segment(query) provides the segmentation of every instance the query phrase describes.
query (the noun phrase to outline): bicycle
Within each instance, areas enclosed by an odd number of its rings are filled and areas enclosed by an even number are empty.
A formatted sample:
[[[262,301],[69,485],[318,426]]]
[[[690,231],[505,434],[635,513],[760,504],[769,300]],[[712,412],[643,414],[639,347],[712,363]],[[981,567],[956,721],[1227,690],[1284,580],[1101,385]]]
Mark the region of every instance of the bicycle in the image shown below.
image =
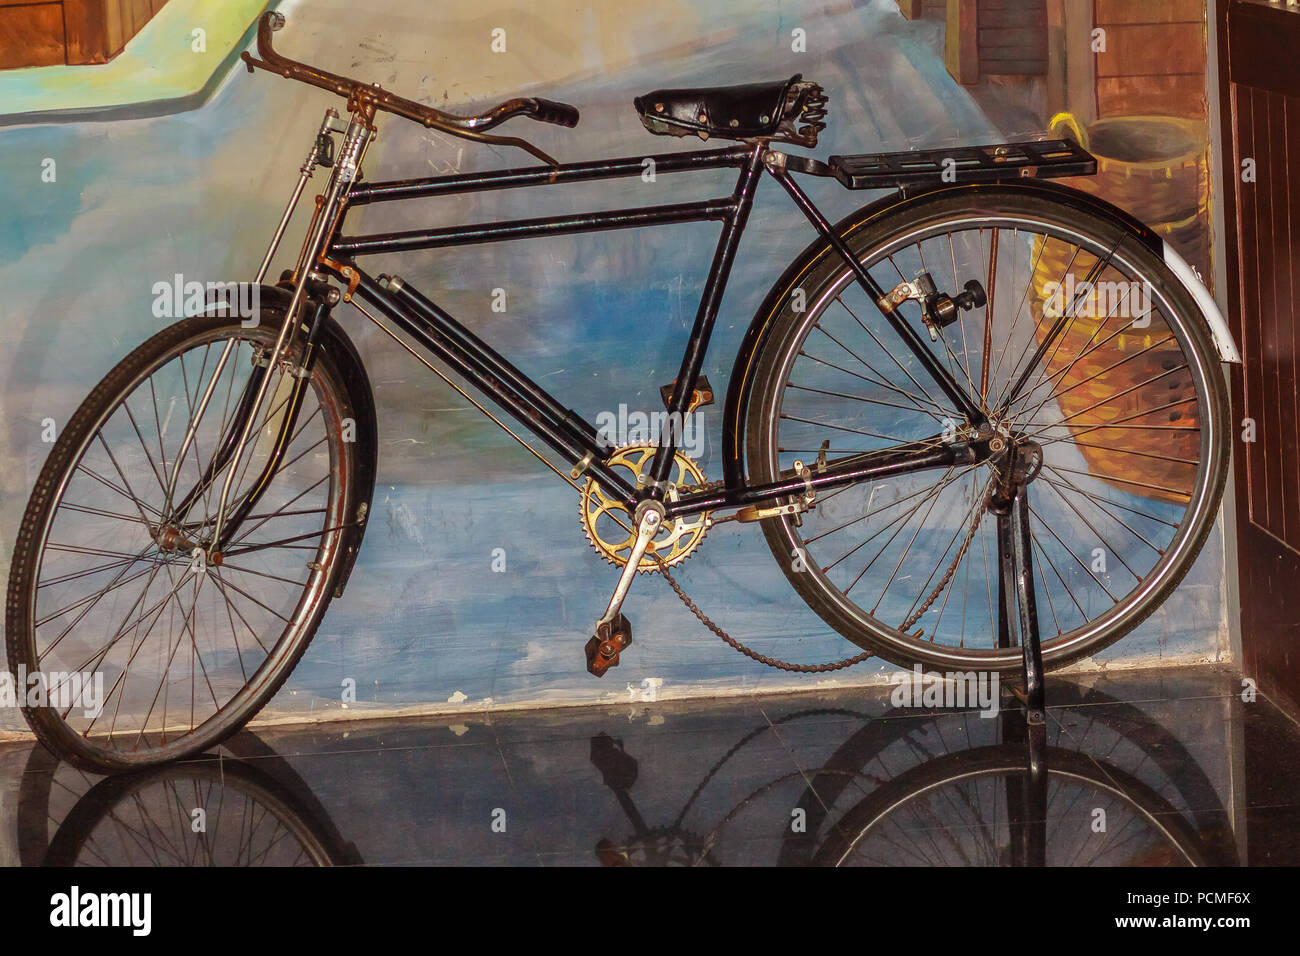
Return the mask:
[[[272,42],[285,17],[265,13],[246,64],[344,96],[349,118],[327,108],[254,281],[261,304],[253,321],[240,321],[228,297],[156,334],[110,371],[67,423],[40,473],[16,538],[5,619],[10,668],[63,678],[96,671],[109,682],[101,712],[76,714],[55,680],[23,712],[40,741],[77,766],[113,773],[202,752],[243,726],[276,692],[301,657],[332,598],[342,596],[367,524],[377,467],[377,415],[365,365],[331,310],[348,302],[579,492],[583,532],[620,575],[585,653],[594,675],[616,666],[632,632],[620,609],[637,573],[662,573],[704,623],[755,659],[796,670],[830,670],[876,655],[897,663],[1024,673],[1032,718],[1042,719],[1042,673],[1116,641],[1154,611],[1186,573],[1211,528],[1226,476],[1229,410],[1219,361],[1240,361],[1223,317],[1188,265],[1151,230],[1100,198],[1045,180],[1095,172],[1095,159],[1069,139],[814,160],[775,146],[815,147],[826,120],[826,93],[800,75],[773,84],[649,92],[634,103],[649,133],[733,140],[735,144],[652,156],[657,175],[735,169],[735,190],[723,199],[357,236],[343,232],[349,211],[365,206],[458,194],[641,176],[645,156],[561,164],[527,140],[488,132],[514,116],[572,128],[578,109],[541,98],[513,98],[477,116],[457,116],[278,54]],[[367,272],[363,257],[479,243],[698,221],[721,222],[721,233],[676,379],[662,389],[666,412],[658,442],[620,447],[400,276]],[[793,665],[751,652],[696,609],[670,574],[718,523],[758,523],[794,590],[822,619],[864,652],[834,665]],[[744,336],[723,403],[721,479],[711,482],[680,447],[682,423],[714,396],[701,367],[756,190],[765,175],[780,185],[817,234],[774,285]],[[458,137],[528,151],[540,166],[382,182],[365,182],[360,170],[382,112]],[[795,177],[834,178],[847,188],[894,191],[832,226]],[[272,284],[265,278],[309,180],[317,168],[329,171],[294,266]],[[1071,533],[1098,544],[1113,558],[1105,571],[1066,543]],[[487,397],[546,447],[537,449],[470,393]]]

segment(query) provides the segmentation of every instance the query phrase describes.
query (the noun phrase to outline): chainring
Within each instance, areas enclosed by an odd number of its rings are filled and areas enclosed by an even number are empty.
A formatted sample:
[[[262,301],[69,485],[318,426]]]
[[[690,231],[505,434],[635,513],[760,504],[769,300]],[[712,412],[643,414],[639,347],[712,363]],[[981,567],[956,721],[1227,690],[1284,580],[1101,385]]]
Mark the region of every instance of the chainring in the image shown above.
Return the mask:
[[[633,516],[622,503],[609,497],[592,478],[587,478],[580,497],[580,516],[584,533],[592,547],[610,563],[620,567],[626,566],[636,536]],[[637,568],[639,574],[660,570],[659,560],[669,567],[679,564],[691,556],[706,534],[709,525],[708,514],[702,514],[691,520],[680,517],[664,522],[660,533],[649,545]],[[647,469],[657,449],[655,445],[628,445],[617,450],[606,463],[608,467],[630,472],[630,484],[639,485],[638,479]],[[682,491],[706,485],[704,473],[695,461],[678,451],[675,455],[669,477],[668,500],[676,500]]]

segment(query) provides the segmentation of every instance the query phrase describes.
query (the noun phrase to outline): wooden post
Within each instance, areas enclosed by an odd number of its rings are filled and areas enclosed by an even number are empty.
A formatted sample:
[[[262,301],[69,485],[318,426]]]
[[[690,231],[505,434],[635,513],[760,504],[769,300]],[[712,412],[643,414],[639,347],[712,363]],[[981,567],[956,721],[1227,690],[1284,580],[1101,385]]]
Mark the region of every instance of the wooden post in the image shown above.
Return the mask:
[[[977,0],[948,0],[946,24],[945,61],[949,73],[962,85],[971,85],[978,83],[980,78],[979,65]]]

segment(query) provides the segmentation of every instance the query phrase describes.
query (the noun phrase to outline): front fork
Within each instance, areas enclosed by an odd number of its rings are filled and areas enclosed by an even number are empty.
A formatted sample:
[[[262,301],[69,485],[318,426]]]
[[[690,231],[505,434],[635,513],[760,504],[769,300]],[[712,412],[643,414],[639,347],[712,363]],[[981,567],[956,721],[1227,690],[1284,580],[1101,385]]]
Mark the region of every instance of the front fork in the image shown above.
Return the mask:
[[[196,408],[169,477],[164,515],[157,537],[164,548],[205,551],[207,560],[219,564],[224,550],[271,483],[292,440],[297,419],[310,379],[318,338],[332,304],[338,300],[338,292],[328,287],[312,265],[320,258],[337,226],[339,215],[373,133],[373,127],[359,111],[344,125],[332,108],[326,112],[311,149],[300,170],[300,176],[254,281],[261,284],[307,183],[318,164],[334,168],[318,203],[291,278],[294,287],[273,349],[256,357],[256,365],[240,396],[233,419],[218,443],[218,450],[195,486],[172,507],[179,471],[237,341],[228,340]],[[274,399],[284,378],[275,374],[282,366],[293,379],[270,452],[248,493],[231,509],[230,495],[251,437],[268,398]],[[204,526],[185,523],[192,506],[211,488],[224,468],[225,476],[210,537],[203,534]],[[286,359],[298,333],[299,317],[306,304],[314,307],[301,360],[295,363]],[[344,134],[337,163],[333,158],[332,133]],[[198,533],[206,541],[193,540],[188,533]]]

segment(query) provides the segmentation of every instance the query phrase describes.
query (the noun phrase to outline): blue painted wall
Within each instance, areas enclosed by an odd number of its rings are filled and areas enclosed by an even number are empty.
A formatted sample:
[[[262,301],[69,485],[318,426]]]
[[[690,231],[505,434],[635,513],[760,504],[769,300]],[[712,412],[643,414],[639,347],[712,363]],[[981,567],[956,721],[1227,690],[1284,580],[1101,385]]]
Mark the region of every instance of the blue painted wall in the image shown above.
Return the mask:
[[[814,683],[742,659],[703,630],[657,578],[640,579],[626,608],[638,638],[618,672],[599,683],[583,671],[582,647],[617,577],[581,537],[574,493],[353,312],[342,318],[370,363],[382,418],[379,486],[363,553],[344,600],[335,603],[303,662],[271,709],[277,712],[335,710],[343,678],[357,680],[360,707],[482,706],[541,701],[572,703],[639,697],[657,677],[659,696],[800,686]],[[178,273],[201,278],[251,279],[328,96],[269,76],[239,71],[201,109],[156,118],[16,127],[0,132],[0,185],[7,205],[0,237],[0,404],[0,540],[5,563],[23,503],[48,446],[40,441],[41,419],[65,420],[93,382],[161,323],[151,315],[152,283]],[[905,21],[889,1],[651,4],[620,0],[585,11],[570,5],[511,2],[391,2],[383,25],[338,0],[285,4],[291,26],[280,37],[285,52],[455,109],[527,92],[578,104],[584,117],[575,131],[518,123],[560,159],[667,152],[679,143],[646,134],[630,104],[634,95],[663,86],[743,82],[804,73],[827,89],[832,106],[819,155],[986,141],[1030,131],[997,129],[943,68],[941,24]],[[416,254],[376,268],[399,272],[518,360],[525,370],[588,417],[620,406],[656,410],[659,386],[672,379],[716,237],[716,226],[703,224]],[[682,575],[685,586],[716,620],[766,653],[812,662],[854,651],[797,601],[755,529],[730,524],[716,530]],[[727,174],[697,181],[676,177],[365,211],[359,226],[369,230],[720,195],[731,188]],[[812,236],[778,190],[765,182],[733,276],[705,371],[721,395],[743,328],[772,281]],[[1132,636],[1099,656],[1104,663],[1218,659],[1224,654],[1221,539],[1217,530],[1193,572],[1174,598]],[[519,155],[448,140],[392,121],[384,126],[366,165],[371,180],[518,164]],[[834,219],[871,197],[822,182],[809,190]],[[708,436],[701,464],[716,479],[719,408],[704,410]],[[838,676],[841,683],[870,679],[892,668],[877,661]],[[507,29],[508,53],[488,53],[489,30]],[[40,182],[42,158],[57,157],[58,183]],[[806,29],[808,53],[791,51],[791,29]],[[495,288],[507,289],[507,312],[489,310]],[[489,570],[494,548],[506,548],[506,572]]]

